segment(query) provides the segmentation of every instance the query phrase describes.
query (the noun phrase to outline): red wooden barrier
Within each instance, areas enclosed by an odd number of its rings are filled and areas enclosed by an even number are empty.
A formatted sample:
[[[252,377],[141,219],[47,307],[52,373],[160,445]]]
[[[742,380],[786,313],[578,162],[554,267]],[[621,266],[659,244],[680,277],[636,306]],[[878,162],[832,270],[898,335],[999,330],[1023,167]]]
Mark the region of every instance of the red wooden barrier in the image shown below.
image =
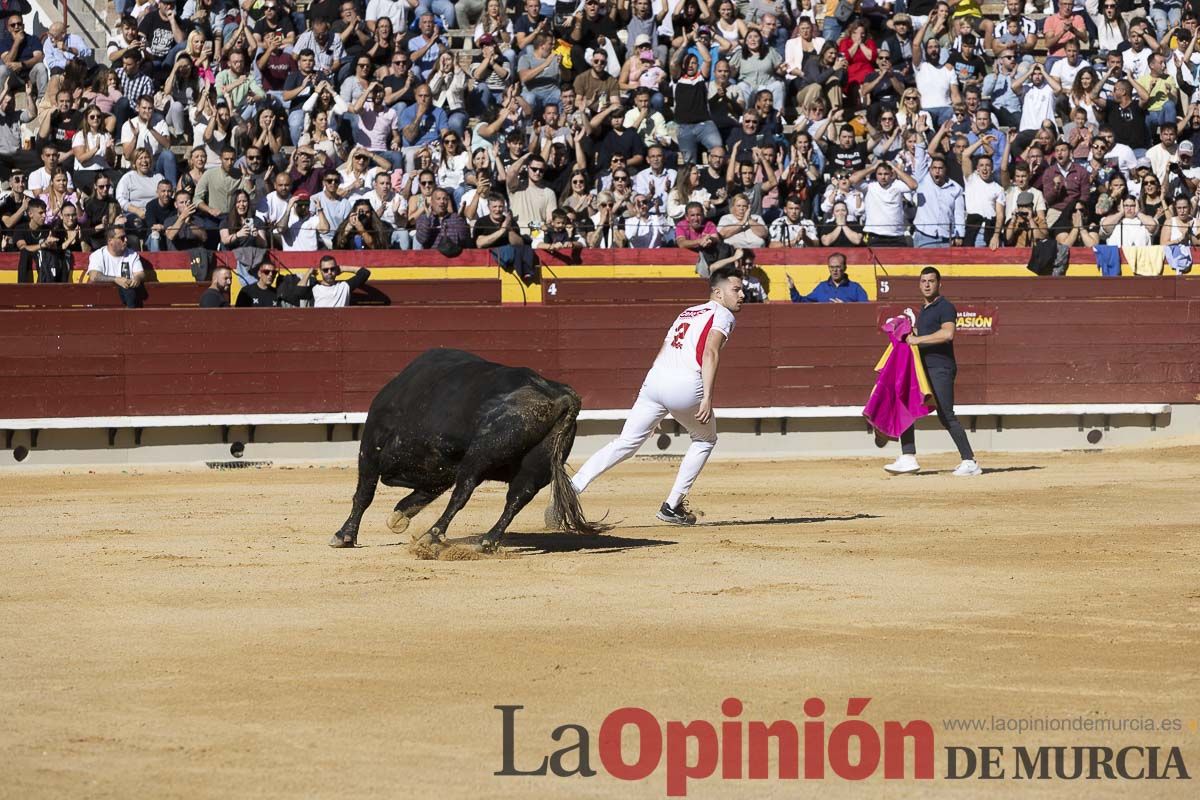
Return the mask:
[[[355,309],[213,310],[188,309],[0,311],[0,417],[365,410],[378,389],[419,353],[433,346],[461,347],[502,362],[532,367],[576,387],[588,408],[621,408],[630,404],[680,304],[647,304],[515,307],[481,304],[438,308],[426,305]],[[998,301],[998,326],[992,335],[955,339],[960,364],[958,400],[962,403],[1047,402],[1193,402],[1200,390],[1200,367],[1194,355],[1200,345],[1200,300]],[[865,402],[884,340],[876,328],[877,304],[747,306],[740,315],[722,366],[718,396],[723,406],[851,405]]]
[[[707,282],[699,277],[686,278],[595,279],[591,278],[572,278],[568,280],[543,278],[543,302],[550,304],[568,304],[662,303],[693,305],[708,300],[709,291]]]
[[[980,277],[968,276],[944,277],[941,291],[952,299],[978,301],[1006,300],[1179,299],[1200,297],[1200,277],[1130,277],[1123,279],[1103,277],[1039,277],[1030,275],[1022,277]],[[921,299],[916,276],[877,276],[877,296],[880,301],[911,301]]]
[[[990,264],[1013,268],[1014,274],[1024,274],[1029,250],[1020,248],[1004,248],[994,251],[983,248],[954,248],[931,250],[900,248],[850,248],[839,250],[828,248],[764,248],[755,251],[757,262],[762,265],[823,264],[833,252],[842,252],[850,265],[870,265],[876,260],[884,267],[920,264]],[[344,266],[382,267],[387,266],[496,266],[488,250],[467,250],[450,260],[436,251],[379,250],[375,251],[333,251],[299,252],[272,251],[271,257],[278,264],[299,271],[316,265],[322,255],[332,254]],[[675,248],[649,249],[582,249],[578,263],[588,266],[630,265],[695,265],[696,258],[694,252]],[[188,269],[188,254],[177,252],[142,253],[143,260],[159,269]],[[1094,263],[1095,255],[1087,248],[1074,248],[1071,255],[1072,264]],[[0,253],[0,272],[17,270],[18,253]],[[232,266],[233,254],[225,251],[214,253],[219,263]],[[74,261],[76,269],[85,269],[89,254],[76,254]],[[547,263],[569,270],[560,260],[548,259]]]

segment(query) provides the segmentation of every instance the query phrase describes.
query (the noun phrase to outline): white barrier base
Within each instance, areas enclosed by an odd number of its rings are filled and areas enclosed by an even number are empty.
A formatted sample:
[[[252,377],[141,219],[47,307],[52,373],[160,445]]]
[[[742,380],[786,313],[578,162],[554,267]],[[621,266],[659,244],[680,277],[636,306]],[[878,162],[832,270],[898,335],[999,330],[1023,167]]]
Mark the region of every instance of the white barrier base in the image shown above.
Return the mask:
[[[259,461],[306,462],[355,458],[365,413],[320,413],[97,417],[0,420],[0,429],[5,435],[7,456],[0,460],[0,469],[99,464],[150,464]],[[1082,404],[964,405],[955,409],[977,451],[1052,451],[1066,449],[1095,449],[1200,434],[1200,405],[1173,405],[1158,403]],[[781,458],[880,455],[899,452],[896,444],[877,450],[858,406],[717,409],[721,440],[714,458]],[[583,410],[571,462],[577,462],[617,435],[627,410]],[[682,456],[691,440],[669,417],[641,449],[639,455]],[[918,423],[918,449],[922,454],[951,451],[950,440],[932,415]]]

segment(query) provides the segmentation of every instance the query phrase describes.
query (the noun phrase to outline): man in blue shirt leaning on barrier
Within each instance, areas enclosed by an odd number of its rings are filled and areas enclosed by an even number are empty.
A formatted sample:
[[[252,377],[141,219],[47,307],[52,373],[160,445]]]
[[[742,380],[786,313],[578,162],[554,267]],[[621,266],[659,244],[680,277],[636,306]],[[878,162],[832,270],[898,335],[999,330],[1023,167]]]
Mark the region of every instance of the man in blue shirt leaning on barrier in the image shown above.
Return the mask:
[[[829,279],[820,283],[807,295],[801,295],[797,289],[791,276],[785,273],[792,302],[867,302],[869,298],[863,287],[846,276],[846,256],[839,252],[834,252],[828,258]]]

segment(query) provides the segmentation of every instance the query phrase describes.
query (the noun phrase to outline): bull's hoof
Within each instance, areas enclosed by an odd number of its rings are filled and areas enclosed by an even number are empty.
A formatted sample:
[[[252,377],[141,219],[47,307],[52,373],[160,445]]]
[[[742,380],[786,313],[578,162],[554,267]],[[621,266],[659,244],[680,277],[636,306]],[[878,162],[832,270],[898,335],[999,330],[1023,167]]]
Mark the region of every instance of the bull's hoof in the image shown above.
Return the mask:
[[[445,537],[433,531],[427,532],[414,542],[415,545],[437,549],[442,548],[446,546]]]
[[[411,519],[398,509],[391,514],[387,523],[388,528],[395,534],[401,534],[405,532],[411,523]]]
[[[555,503],[551,502],[546,508],[544,515],[544,524],[547,529],[556,531],[561,529],[563,522],[563,514],[561,510]]]
[[[356,537],[347,538],[343,538],[342,534],[338,533],[333,536],[329,542],[329,546],[333,548],[352,548],[356,546]]]
[[[496,540],[482,538],[479,542],[473,545],[472,549],[476,552],[489,554],[494,553],[499,549],[499,542]]]

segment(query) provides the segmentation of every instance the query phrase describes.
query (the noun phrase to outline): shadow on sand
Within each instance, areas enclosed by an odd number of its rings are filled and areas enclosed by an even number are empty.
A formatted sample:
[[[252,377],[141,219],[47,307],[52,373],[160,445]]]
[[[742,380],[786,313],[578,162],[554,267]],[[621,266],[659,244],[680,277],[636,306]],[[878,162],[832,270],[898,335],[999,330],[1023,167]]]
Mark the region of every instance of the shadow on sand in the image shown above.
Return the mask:
[[[982,475],[1041,470],[1046,468],[1042,466],[1030,465],[1024,466],[1017,466],[998,468],[982,468]],[[914,474],[910,477],[916,477],[942,475],[948,475],[952,474],[953,470],[946,469],[944,470],[923,470]]]
[[[863,519],[878,519],[879,515],[867,514],[855,514],[846,516],[822,516],[777,518],[734,520],[705,520],[697,522],[695,526],[678,526],[685,530],[691,527],[722,527],[745,526],[787,525],[847,521]],[[668,527],[664,522],[651,525],[631,525],[621,526],[622,529],[634,529],[659,528]]]

